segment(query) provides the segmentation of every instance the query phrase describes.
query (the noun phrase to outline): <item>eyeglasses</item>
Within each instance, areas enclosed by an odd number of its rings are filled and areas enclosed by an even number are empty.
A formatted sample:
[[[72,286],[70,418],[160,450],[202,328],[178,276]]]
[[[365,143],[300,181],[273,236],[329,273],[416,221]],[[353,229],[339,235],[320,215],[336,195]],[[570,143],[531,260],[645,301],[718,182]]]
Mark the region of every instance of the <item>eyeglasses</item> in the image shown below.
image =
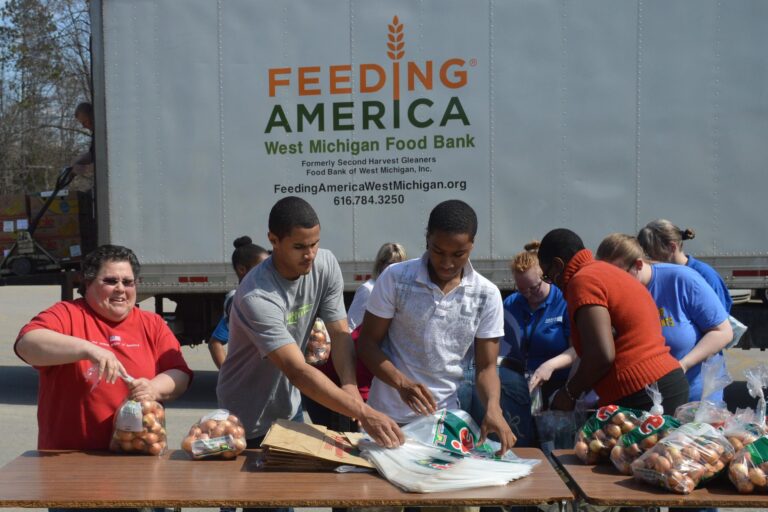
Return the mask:
[[[122,283],[124,287],[129,288],[135,286],[137,280],[128,278],[120,279],[112,277],[106,277],[101,279],[102,284],[108,286],[117,286],[118,283]]]
[[[518,288],[519,292],[523,295],[528,295],[534,293],[538,293],[544,283],[543,279],[540,279],[537,284],[531,286],[526,288],[520,287]]]
[[[554,276],[550,275],[552,268],[554,262],[552,262],[545,271],[542,267],[542,271],[541,280],[544,282],[548,284],[552,284]]]

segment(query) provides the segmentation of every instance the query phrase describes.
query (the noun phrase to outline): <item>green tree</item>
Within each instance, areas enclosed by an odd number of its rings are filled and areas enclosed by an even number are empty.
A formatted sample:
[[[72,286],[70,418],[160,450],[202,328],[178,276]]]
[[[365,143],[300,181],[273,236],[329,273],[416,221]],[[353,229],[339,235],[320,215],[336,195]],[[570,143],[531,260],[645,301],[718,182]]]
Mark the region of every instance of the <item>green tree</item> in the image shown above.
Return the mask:
[[[83,0],[8,0],[0,12],[0,121],[0,189],[5,193],[37,191],[50,188],[60,168],[69,163],[87,141],[86,135],[73,118],[74,106],[80,101],[90,101],[90,56],[88,46],[90,27],[87,2]]]

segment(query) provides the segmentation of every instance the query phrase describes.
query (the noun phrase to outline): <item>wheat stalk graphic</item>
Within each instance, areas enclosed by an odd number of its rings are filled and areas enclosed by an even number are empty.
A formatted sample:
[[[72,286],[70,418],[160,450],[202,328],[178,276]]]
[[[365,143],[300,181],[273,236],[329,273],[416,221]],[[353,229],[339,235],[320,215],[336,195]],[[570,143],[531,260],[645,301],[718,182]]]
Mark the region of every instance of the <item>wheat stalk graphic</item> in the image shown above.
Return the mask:
[[[400,23],[398,17],[394,16],[392,24],[388,24],[388,40],[387,44],[388,50],[387,54],[391,60],[396,61],[400,60],[404,55],[404,43],[403,39],[404,35],[403,29],[404,25]]]

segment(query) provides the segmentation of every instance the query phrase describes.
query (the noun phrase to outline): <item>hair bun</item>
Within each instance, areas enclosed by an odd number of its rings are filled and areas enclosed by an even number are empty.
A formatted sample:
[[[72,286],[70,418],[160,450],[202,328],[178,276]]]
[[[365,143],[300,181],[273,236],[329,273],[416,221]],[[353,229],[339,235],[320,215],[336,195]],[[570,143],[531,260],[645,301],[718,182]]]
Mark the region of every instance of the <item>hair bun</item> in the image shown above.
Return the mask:
[[[539,240],[533,240],[528,243],[524,245],[524,250],[530,252],[538,252],[538,251],[540,247],[541,243]]]
[[[682,240],[691,240],[695,238],[695,232],[692,228],[688,228],[684,230],[681,232]]]
[[[234,248],[238,248],[253,244],[252,243],[252,239],[248,236],[242,236],[238,238],[233,242]]]

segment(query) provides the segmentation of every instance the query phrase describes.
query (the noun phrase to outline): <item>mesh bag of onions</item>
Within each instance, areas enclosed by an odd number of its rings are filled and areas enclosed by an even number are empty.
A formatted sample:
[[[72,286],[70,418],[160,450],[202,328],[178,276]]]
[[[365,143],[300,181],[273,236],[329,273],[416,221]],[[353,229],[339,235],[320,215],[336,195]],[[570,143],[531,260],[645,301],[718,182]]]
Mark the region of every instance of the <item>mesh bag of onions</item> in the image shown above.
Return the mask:
[[[167,447],[167,440],[165,426],[165,414],[163,406],[159,402],[148,400],[138,402],[127,398],[115,414],[113,426],[113,433],[110,443],[110,450],[121,453],[127,453],[157,455],[164,453]]]
[[[675,493],[688,494],[698,487],[722,473],[734,456],[734,448],[719,430],[708,424],[695,422],[686,424],[671,432],[666,438],[659,440],[657,444],[634,461],[631,465],[634,478],[666,489]]]
[[[635,410],[612,405],[599,408],[593,416],[589,418],[582,428],[577,431],[574,448],[576,456],[585,464],[591,465],[608,460],[611,450],[616,446],[621,435],[630,432],[641,423],[640,418],[642,413]]]
[[[190,428],[189,432],[182,442],[181,448],[193,458],[198,459],[217,457],[227,459],[232,459],[245,450],[246,446],[245,432],[240,420],[226,409],[218,409],[204,416]]]
[[[330,355],[331,347],[331,340],[326,327],[322,319],[317,318],[313,324],[307,346],[305,352],[305,361],[309,364],[316,366],[322,365],[326,363]]]

